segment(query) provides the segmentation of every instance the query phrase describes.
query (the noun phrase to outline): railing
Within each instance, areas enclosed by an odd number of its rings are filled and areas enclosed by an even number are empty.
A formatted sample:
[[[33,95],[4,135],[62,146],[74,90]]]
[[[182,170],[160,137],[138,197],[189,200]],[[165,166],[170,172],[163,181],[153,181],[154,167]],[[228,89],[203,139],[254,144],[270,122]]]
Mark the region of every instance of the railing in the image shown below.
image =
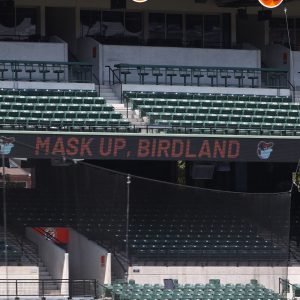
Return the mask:
[[[35,279],[0,279],[0,297],[15,297],[15,299],[19,299],[21,297],[40,297],[45,300],[47,296],[51,297],[56,296],[68,297],[70,299],[74,297],[90,297],[96,299],[98,299],[100,295],[104,295],[106,287],[102,285],[96,280],[86,280],[48,279],[41,280]]]
[[[295,100],[296,96],[296,87],[291,83],[289,79],[287,79],[287,82],[289,86],[291,91],[292,91],[292,101],[295,102],[296,98]]]
[[[296,285],[290,283],[289,280],[281,278],[279,278],[279,295],[280,293],[283,297],[287,298],[287,294],[290,293],[290,288],[292,288],[293,296],[297,288],[298,292],[300,292],[300,287]]]
[[[162,133],[173,134],[196,134],[209,135],[213,134],[222,135],[268,135],[291,136],[298,135],[300,131],[300,127],[295,124],[295,128],[291,129],[276,129],[276,123],[273,129],[273,124],[267,123],[261,124],[260,127],[251,128],[250,122],[247,126],[243,123],[243,127],[212,126],[210,127],[196,127],[180,125],[168,125],[170,126],[162,125],[113,125],[91,126],[77,127],[79,126],[70,126],[54,127],[42,125],[36,126],[33,128],[32,126],[28,127],[20,125],[16,125],[0,124],[0,130],[24,130],[41,132],[45,131],[58,132],[79,132],[86,133],[84,132],[103,133],[127,133],[158,134]]]
[[[92,65],[87,63],[77,62],[68,62],[24,61],[14,61],[0,60],[0,81],[10,80],[15,81],[41,81],[46,82],[50,81],[55,82],[72,82],[93,83],[93,75]]]
[[[109,85],[111,86],[116,84],[120,84],[121,92],[121,103],[123,103],[123,96],[122,83],[121,78],[117,73],[118,69],[113,69],[109,66],[105,66],[106,69],[107,67],[109,74]],[[127,104],[127,118],[128,116],[128,102]]]
[[[118,78],[123,83],[155,84],[199,86],[210,86],[215,87],[219,86],[228,87],[237,87],[241,88],[245,87],[254,88],[288,88],[288,71],[284,69],[254,68],[217,67],[195,66],[156,65],[117,64],[116,63],[114,73],[118,72]]]

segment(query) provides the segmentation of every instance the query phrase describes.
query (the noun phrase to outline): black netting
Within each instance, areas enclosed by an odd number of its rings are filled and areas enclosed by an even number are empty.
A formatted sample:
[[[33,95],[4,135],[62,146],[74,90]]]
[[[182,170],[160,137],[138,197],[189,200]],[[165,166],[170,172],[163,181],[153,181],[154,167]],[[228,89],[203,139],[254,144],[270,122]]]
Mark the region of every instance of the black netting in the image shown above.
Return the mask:
[[[190,260],[207,264],[213,264],[217,262],[235,264],[274,264],[287,265],[289,249],[289,227],[290,193],[268,194],[252,194],[217,191],[181,186],[136,177],[132,177],[131,192],[131,241],[131,256],[137,260],[143,259],[160,260],[164,259],[173,260]]]
[[[126,245],[128,245],[130,263],[172,264],[239,265],[272,265],[287,266],[289,257],[289,231],[290,193],[264,194],[249,194],[209,190],[177,185],[131,176],[131,184],[127,185],[127,174],[122,174],[84,163],[67,166],[51,166],[41,162],[40,166],[36,167],[36,188],[32,190],[12,193],[9,195],[8,212],[8,222],[13,225],[20,223],[24,226],[36,226],[49,227],[68,226],[76,229],[110,250],[126,254]],[[128,244],[126,244],[127,220],[129,225],[128,230]],[[127,215],[127,200],[129,200],[129,215]]]

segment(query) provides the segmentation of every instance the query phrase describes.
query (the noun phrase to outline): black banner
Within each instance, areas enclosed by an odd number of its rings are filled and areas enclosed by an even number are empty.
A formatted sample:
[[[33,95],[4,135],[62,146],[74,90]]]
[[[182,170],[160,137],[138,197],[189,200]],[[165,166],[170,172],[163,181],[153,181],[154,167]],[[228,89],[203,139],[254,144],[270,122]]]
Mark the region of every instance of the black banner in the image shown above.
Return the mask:
[[[0,152],[10,157],[31,158],[55,158],[62,157],[77,159],[111,159],[134,160],[177,160],[200,161],[261,161],[284,162],[297,162],[300,157],[300,139],[273,139],[270,137],[253,138],[249,137],[212,137],[181,135],[167,135],[113,134],[49,134],[37,132],[33,134],[0,134]]]

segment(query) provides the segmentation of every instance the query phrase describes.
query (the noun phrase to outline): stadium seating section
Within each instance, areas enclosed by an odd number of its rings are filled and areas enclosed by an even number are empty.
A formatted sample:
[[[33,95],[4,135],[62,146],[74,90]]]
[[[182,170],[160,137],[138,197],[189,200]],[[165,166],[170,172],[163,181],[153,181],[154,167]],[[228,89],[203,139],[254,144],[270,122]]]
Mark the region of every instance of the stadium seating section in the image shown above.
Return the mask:
[[[158,130],[175,133],[218,134],[285,135],[289,136],[300,135],[300,104],[291,102],[291,97],[281,97],[238,95],[206,94],[143,92],[124,92],[124,99],[129,102],[132,108],[139,111],[141,117],[146,117],[146,124],[150,125]],[[0,90],[0,129],[48,130],[97,131],[113,130],[124,131],[136,130],[128,120],[123,119],[122,115],[114,110],[113,106],[107,104],[104,98],[98,97],[96,91],[53,90]]]
[[[156,264],[179,264],[183,262],[202,265],[211,264],[250,265],[271,264],[278,265],[287,261],[287,252],[285,248],[264,236],[258,231],[257,227],[231,211],[218,208],[212,209],[204,209],[201,202],[174,204],[170,203],[162,205],[154,202],[150,208],[142,200],[140,205],[131,209],[129,228],[129,252],[132,263],[138,263],[143,264],[149,262]],[[9,194],[10,200],[8,204],[8,221],[13,226],[17,224],[26,227],[73,227],[91,239],[108,248],[114,248],[120,253],[124,253],[125,245],[126,211],[117,209],[112,211],[108,208],[91,206],[86,203],[79,208],[71,204],[57,202],[53,206],[53,201],[47,198],[47,203],[38,201],[44,196],[39,196],[33,191],[20,191]],[[148,207],[147,212],[143,207]]]
[[[123,119],[121,114],[114,111],[113,107],[106,104],[105,98],[97,97],[96,91],[87,91],[61,90],[57,91],[41,90],[0,90],[0,128],[5,129],[18,129],[35,130],[39,129],[56,130],[93,130],[97,127],[101,127],[110,126],[114,127],[119,126],[128,126],[129,122]]]
[[[132,109],[139,110],[141,117],[147,117],[148,124],[165,127],[169,127],[172,131],[176,130],[181,133],[208,133],[226,134],[277,135],[300,135],[299,103],[292,103],[290,97],[279,97],[247,95],[200,94],[182,93],[140,92],[125,92],[124,97],[130,104]]]
[[[133,281],[129,281],[129,284],[123,283],[117,283],[106,287],[106,296],[110,297],[114,294],[115,299],[132,300],[180,300],[224,300],[222,299],[242,300],[247,299],[258,300],[262,299],[267,300],[281,300],[283,297],[271,290],[266,288],[262,285],[258,284],[256,280],[251,280],[250,284],[221,284],[220,280],[212,279],[206,284],[196,284],[194,285],[190,284],[180,285],[176,284],[174,289],[167,289],[158,284],[153,285],[147,284],[141,285],[137,284]]]

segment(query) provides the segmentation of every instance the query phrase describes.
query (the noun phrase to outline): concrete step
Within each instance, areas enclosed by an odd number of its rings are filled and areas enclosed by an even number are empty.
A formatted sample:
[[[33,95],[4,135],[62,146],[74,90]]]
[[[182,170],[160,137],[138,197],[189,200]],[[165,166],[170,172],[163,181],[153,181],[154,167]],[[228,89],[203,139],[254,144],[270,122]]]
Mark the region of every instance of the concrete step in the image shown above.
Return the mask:
[[[108,100],[107,103],[109,105],[115,104],[119,103],[119,100]]]
[[[61,291],[57,289],[57,286],[55,290],[49,290],[51,291],[47,290],[46,293],[47,294],[46,298],[49,296],[53,296],[51,297],[55,296],[59,296],[61,293]]]
[[[107,96],[109,96],[114,95],[115,97],[115,93],[112,91],[107,90],[103,91],[104,90],[100,91],[100,95],[104,97]]]
[[[46,270],[42,270],[44,271],[39,270],[39,275],[45,277],[43,276],[48,277],[50,276],[48,271]]]

